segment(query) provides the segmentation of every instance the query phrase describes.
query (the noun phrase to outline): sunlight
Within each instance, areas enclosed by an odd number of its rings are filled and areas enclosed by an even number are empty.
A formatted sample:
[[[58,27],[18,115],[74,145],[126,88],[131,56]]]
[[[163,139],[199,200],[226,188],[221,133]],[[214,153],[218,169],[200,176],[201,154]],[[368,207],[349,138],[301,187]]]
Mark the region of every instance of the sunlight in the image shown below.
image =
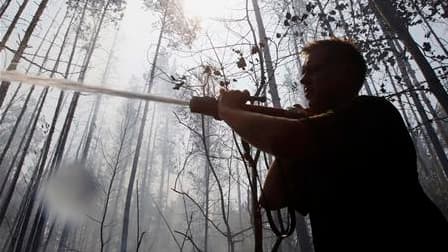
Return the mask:
[[[185,15],[189,17],[194,17],[198,18],[202,20],[206,19],[211,18],[223,17],[226,6],[226,0],[184,0],[184,7]]]

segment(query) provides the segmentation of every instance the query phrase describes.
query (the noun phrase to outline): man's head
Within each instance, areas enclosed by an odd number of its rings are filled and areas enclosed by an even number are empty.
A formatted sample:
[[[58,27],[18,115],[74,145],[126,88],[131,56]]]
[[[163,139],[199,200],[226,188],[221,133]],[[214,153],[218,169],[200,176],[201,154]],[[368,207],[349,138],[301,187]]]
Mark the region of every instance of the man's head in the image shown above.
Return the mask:
[[[316,112],[322,112],[329,109],[344,103],[356,96],[361,88],[365,78],[367,68],[365,60],[357,48],[350,41],[334,38],[331,39],[319,40],[306,45],[302,52],[306,56],[306,60],[302,70],[302,75],[301,83],[304,85],[305,95],[309,102],[310,108]]]

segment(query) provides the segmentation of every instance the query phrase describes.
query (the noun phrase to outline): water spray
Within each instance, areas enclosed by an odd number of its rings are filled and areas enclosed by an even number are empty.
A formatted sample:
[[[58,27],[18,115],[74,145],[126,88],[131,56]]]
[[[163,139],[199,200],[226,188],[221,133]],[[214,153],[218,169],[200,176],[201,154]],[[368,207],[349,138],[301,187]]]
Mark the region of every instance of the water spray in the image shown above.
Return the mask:
[[[126,98],[143,100],[189,107],[191,112],[211,116],[219,121],[217,101],[215,97],[199,97],[193,96],[189,101],[150,94],[139,93],[105,87],[97,85],[93,85],[62,79],[58,79],[32,75],[23,74],[15,71],[0,71],[0,80],[12,82],[15,81],[38,86],[60,88],[58,89],[70,90],[80,92],[94,93]],[[250,105],[244,105],[241,109],[248,111],[289,118],[301,118],[304,116],[297,113],[281,109]],[[253,102],[257,101],[262,102],[266,102],[266,97],[260,97],[250,96],[248,101]]]

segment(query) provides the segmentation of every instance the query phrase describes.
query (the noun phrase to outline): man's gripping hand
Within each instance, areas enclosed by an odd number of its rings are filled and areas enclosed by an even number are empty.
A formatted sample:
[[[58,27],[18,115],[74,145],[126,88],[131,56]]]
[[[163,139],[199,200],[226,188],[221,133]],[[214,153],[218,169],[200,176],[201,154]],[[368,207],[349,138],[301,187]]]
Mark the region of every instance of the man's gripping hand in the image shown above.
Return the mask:
[[[223,89],[220,90],[220,95],[218,98],[218,113],[221,118],[222,118],[222,114],[225,110],[232,109],[238,109],[242,107],[249,99],[250,98],[250,94],[247,90],[241,91],[237,90],[233,90],[227,91]]]
[[[288,111],[296,113],[301,115],[305,117],[306,116],[311,116],[312,114],[310,110],[303,107],[303,106],[299,104],[295,104],[291,107],[288,107],[287,109]]]

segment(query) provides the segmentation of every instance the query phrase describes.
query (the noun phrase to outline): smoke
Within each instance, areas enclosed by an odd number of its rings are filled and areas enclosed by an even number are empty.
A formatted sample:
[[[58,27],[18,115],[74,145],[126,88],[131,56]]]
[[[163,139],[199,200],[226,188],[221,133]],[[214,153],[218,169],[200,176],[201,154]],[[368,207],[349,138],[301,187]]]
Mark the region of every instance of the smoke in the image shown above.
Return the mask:
[[[99,195],[99,183],[95,177],[85,165],[78,161],[73,161],[61,166],[56,174],[50,178],[47,184],[42,190],[41,194],[46,205],[51,212],[62,218],[64,218],[70,221],[78,221],[91,210],[92,210]]]

